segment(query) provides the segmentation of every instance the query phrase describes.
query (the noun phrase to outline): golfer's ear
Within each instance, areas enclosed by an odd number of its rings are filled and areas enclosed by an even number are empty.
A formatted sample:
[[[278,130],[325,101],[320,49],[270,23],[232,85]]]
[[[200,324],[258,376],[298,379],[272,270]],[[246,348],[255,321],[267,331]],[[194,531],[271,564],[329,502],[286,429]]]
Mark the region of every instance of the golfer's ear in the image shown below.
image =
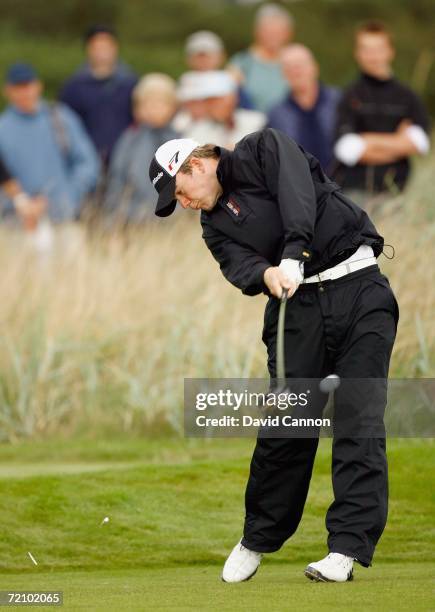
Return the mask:
[[[193,157],[190,162],[192,167],[195,167],[198,171],[203,172],[204,172],[204,165],[203,160],[199,158]]]

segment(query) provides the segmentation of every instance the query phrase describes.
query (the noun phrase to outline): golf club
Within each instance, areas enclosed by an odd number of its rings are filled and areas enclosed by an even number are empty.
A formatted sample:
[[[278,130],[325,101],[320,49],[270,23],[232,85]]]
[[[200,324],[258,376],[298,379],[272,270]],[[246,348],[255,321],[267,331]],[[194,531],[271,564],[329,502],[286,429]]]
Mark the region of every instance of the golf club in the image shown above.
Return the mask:
[[[276,367],[277,375],[274,382],[270,381],[271,385],[267,395],[277,395],[285,390],[285,367],[284,344],[284,334],[285,314],[288,295],[288,290],[283,288],[280,300],[280,304],[277,329],[277,335],[276,344],[277,348]],[[262,409],[264,413],[273,414],[273,408],[263,404]]]
[[[277,332],[277,378],[280,382],[279,385],[285,388],[285,380],[286,376],[285,369],[284,337],[285,314],[288,296],[288,289],[283,288],[280,300],[280,304],[278,321]]]
[[[288,296],[288,289],[283,288],[280,303],[277,332],[277,377],[278,385],[275,391],[276,392],[284,391],[286,384],[285,359],[284,340],[285,315]],[[335,391],[340,385],[340,378],[337,374],[333,373],[322,379],[319,384],[319,389],[324,393],[329,393]]]

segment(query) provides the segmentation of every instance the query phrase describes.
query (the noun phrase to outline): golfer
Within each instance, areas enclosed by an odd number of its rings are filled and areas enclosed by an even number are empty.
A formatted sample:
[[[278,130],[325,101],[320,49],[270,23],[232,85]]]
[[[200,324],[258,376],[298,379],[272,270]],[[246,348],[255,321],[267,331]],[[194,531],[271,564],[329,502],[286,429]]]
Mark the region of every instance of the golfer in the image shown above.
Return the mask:
[[[172,213],[178,201],[183,208],[200,209],[204,240],[226,279],[247,295],[266,294],[269,298],[265,311],[263,337],[268,353],[268,368],[271,378],[276,378],[276,334],[279,305],[283,289],[289,290],[285,326],[285,350],[286,378],[322,378],[333,373],[344,379],[386,379],[399,316],[397,303],[386,277],[380,272],[376,258],[382,253],[384,242],[365,212],[341,193],[340,187],[325,175],[318,161],[281,132],[267,128],[244,137],[232,152],[210,144],[202,146],[188,138],[168,141],[157,150],[150,166],[150,178],[159,194],[155,214],[164,218]],[[378,437],[333,437],[332,474],[334,499],[326,515],[329,554],[323,559],[309,564],[304,573],[312,580],[344,582],[353,578],[353,562],[370,567],[376,545],[384,529],[387,517],[388,487],[385,435]],[[223,568],[222,579],[226,582],[241,582],[255,575],[264,553],[276,552],[296,530],[302,516],[319,438],[257,438],[245,495],[246,512],[243,536],[231,552]]]

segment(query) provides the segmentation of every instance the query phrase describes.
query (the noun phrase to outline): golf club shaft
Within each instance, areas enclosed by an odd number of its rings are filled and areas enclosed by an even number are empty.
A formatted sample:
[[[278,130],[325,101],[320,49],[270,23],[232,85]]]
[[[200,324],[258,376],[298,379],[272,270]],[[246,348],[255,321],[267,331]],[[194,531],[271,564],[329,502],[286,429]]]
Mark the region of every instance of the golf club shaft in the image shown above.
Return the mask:
[[[278,321],[277,334],[277,377],[280,381],[280,384],[284,384],[286,376],[285,371],[284,339],[285,318],[285,314],[288,295],[288,290],[283,288],[282,294],[280,300],[281,300],[280,304]]]

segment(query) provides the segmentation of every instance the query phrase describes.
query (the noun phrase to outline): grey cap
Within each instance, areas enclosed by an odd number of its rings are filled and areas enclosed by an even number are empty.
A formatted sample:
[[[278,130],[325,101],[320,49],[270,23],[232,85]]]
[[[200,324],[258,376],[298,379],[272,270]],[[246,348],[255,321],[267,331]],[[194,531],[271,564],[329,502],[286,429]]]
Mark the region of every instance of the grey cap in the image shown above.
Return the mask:
[[[224,51],[224,45],[222,40],[218,35],[213,32],[205,30],[198,31],[190,35],[186,40],[185,47],[185,51],[187,55],[191,55],[199,53],[218,53]]]

